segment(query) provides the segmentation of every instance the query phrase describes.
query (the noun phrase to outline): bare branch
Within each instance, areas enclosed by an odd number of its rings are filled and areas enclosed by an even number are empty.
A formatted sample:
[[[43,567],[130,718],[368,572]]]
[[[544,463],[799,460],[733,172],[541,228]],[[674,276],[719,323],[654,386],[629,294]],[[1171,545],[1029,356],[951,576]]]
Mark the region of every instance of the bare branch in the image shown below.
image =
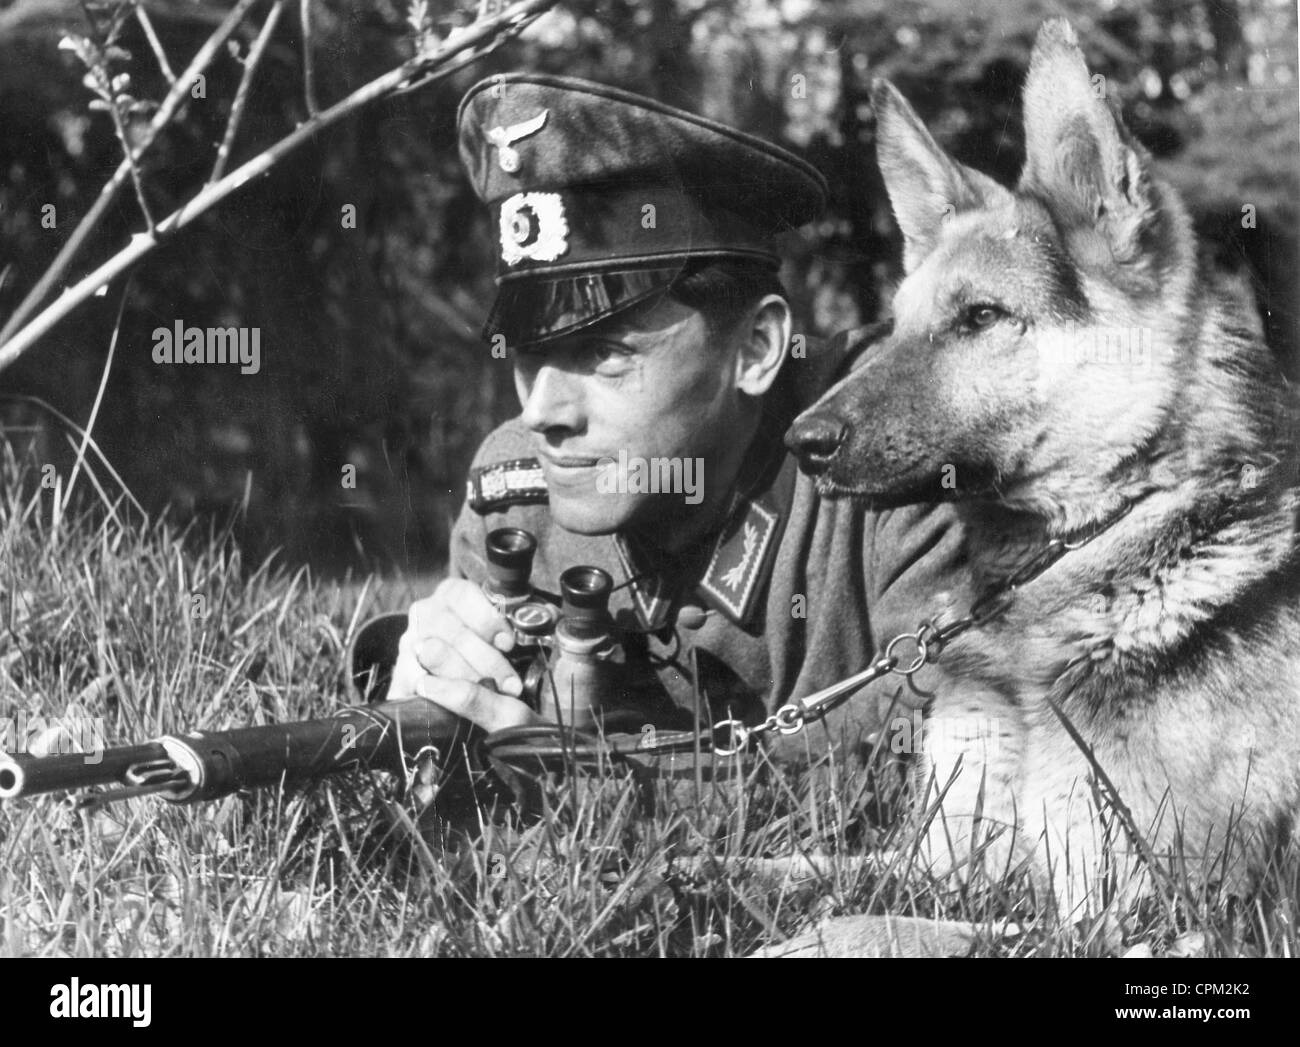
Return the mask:
[[[208,179],[209,184],[218,181],[224,172],[246,103],[253,76],[282,13],[285,0],[277,0],[245,59],[243,73],[232,106],[225,131],[212,172]]]
[[[144,192],[143,179],[137,160],[137,155],[131,144],[123,118],[119,98],[118,84],[108,65],[108,60],[105,56],[108,47],[121,23],[116,24],[110,34],[103,33],[88,7],[86,0],[81,0],[82,11],[97,50],[89,74],[98,86],[97,92],[101,97],[97,100],[109,114],[129,168],[139,206],[148,229],[152,234],[155,223]],[[129,79],[125,74],[121,77],[125,81]]]
[[[428,83],[455,73],[479,60],[492,50],[490,45],[464,56],[448,67],[441,68],[425,77],[411,83],[402,85],[393,92],[394,96],[404,95],[421,88]]]
[[[300,15],[302,34],[304,93],[309,118],[317,117],[319,110],[315,91],[314,74],[314,61],[311,22],[311,0],[300,0]]]
[[[157,59],[162,72],[170,85],[176,84],[176,78],[160,41],[156,34],[150,18],[143,4],[143,0],[133,0],[137,19]]]
[[[155,223],[144,192],[143,178],[137,160],[137,155],[131,145],[116,99],[109,99],[108,110],[113,121],[114,127],[128,164],[139,207],[144,217],[147,228],[152,235]]]
[[[462,66],[449,59],[496,38],[498,43],[522,30],[534,16],[554,6],[559,0],[520,0],[492,18],[477,22],[463,30],[432,54],[419,55],[365,85],[313,118],[304,122],[277,143],[216,182],[207,185],[187,203],[157,224],[154,234],[137,233],[125,247],[69,289],[6,342],[0,344],[0,373],[80,304],[152,251],[164,238],[182,228],[248,182],[270,170],[283,157],[319,133],[363,107],[438,68],[438,75],[426,78],[425,82],[450,75]]]
[[[131,174],[131,161],[125,157],[114,174],[47,269],[0,329],[0,346],[4,345],[64,277],[72,261],[107,213],[115,197]],[[141,157],[170,120],[197,78],[212,62],[220,48],[237,27],[246,13],[259,0],[238,0],[171,89],[140,139],[136,154]]]

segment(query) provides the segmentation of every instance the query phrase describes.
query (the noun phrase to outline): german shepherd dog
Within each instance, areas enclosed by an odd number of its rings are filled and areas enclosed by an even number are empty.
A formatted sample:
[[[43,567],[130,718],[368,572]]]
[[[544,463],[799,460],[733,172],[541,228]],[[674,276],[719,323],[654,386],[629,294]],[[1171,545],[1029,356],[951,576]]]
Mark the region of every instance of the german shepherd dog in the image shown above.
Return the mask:
[[[1190,859],[1183,871],[1240,890],[1295,835],[1300,799],[1300,583],[1296,406],[1246,294],[1201,263],[1185,209],[1104,97],[1104,80],[1091,78],[1070,24],[1056,19],[1040,29],[1023,93],[1027,162],[1014,192],[957,162],[937,145],[908,103],[888,81],[873,84],[880,166],[904,241],[904,277],[892,299],[893,327],[840,383],[797,419],[786,437],[825,496],[862,498],[873,510],[950,499],[965,529],[977,586],[995,587],[1055,538],[1072,549],[1016,592],[999,616],[951,641],[938,659],[945,678],[929,705],[916,775],[944,795],[926,839],[932,862],[1025,861],[1057,890],[1085,891],[1118,875],[1144,891],[1141,856],[1175,853]],[[940,624],[967,611],[940,601],[930,612]],[[991,733],[968,729],[974,720],[996,725]]]

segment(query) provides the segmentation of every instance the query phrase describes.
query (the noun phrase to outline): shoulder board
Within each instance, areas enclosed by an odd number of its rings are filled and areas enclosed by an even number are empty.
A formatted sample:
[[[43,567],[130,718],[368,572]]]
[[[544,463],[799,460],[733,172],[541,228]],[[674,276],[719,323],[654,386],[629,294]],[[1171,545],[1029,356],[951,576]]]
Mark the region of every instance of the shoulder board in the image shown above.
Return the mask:
[[[481,515],[499,511],[514,505],[545,503],[548,499],[546,481],[539,461],[535,458],[521,458],[489,464],[470,470],[467,481],[467,504]]]

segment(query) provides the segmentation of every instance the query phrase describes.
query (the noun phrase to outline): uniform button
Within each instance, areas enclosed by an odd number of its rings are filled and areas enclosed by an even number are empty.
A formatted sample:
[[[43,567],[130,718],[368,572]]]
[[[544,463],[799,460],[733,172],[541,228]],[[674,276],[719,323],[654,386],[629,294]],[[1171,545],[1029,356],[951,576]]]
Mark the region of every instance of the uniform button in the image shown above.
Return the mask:
[[[708,614],[704,608],[692,605],[684,605],[679,609],[676,620],[679,627],[689,630],[697,630],[703,626],[707,620]]]

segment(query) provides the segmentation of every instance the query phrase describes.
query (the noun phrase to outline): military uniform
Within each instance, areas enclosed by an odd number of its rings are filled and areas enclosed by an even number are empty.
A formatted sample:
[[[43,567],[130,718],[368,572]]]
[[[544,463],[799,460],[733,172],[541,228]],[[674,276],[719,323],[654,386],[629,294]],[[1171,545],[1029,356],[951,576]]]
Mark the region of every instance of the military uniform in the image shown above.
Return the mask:
[[[628,662],[656,682],[636,687],[648,721],[669,727],[687,726],[694,715],[694,666],[710,723],[727,713],[754,724],[785,701],[812,693],[867,667],[881,643],[916,626],[964,577],[959,534],[946,507],[917,507],[870,513],[849,500],[823,500],[783,447],[773,451],[757,485],[737,492],[725,523],[691,554],[667,563],[650,562],[625,536],[577,536],[550,523],[540,467],[530,456],[528,434],[515,419],[498,428],[480,447],[470,474],[468,498],[452,533],[451,574],[481,582],[487,576],[483,542],[488,531],[499,526],[521,526],[539,539],[532,580],[541,589],[558,592],[558,574],[573,565],[593,565],[608,571],[616,582],[610,610],[627,638]],[[824,749],[827,741],[855,752],[878,727],[898,688],[887,680],[864,691],[803,736],[775,739],[769,749],[779,759],[803,761],[810,745]],[[910,691],[899,696],[905,704],[924,697]]]
[[[613,700],[639,710],[646,723],[674,728],[731,716],[753,724],[790,698],[804,696],[865,668],[883,640],[916,627],[942,593],[963,586],[959,537],[948,510],[928,507],[873,513],[848,500],[823,501],[782,444],[785,428],[847,367],[864,336],[842,336],[786,362],[778,385],[764,398],[763,417],[721,518],[695,546],[667,556],[630,534],[582,536],[556,526],[548,513],[545,475],[528,429],[516,418],[488,436],[475,456],[450,549],[450,574],[482,583],[488,574],[483,542],[494,527],[519,526],[537,537],[533,584],[558,593],[560,572],[577,564],[608,571],[616,586],[610,605],[624,647],[626,692]],[[816,218],[824,204],[825,182],[813,168],[781,149],[710,121],[613,88],[549,76],[514,75],[489,79],[469,91],[459,113],[461,155],[475,189],[492,210],[500,240],[499,293],[484,330],[485,339],[519,349],[571,334],[663,292],[693,261],[730,258],[778,266],[774,236]],[[825,749],[827,740],[857,747],[880,723],[880,707],[896,687],[861,695],[804,736],[775,739],[778,754],[793,756]]]

